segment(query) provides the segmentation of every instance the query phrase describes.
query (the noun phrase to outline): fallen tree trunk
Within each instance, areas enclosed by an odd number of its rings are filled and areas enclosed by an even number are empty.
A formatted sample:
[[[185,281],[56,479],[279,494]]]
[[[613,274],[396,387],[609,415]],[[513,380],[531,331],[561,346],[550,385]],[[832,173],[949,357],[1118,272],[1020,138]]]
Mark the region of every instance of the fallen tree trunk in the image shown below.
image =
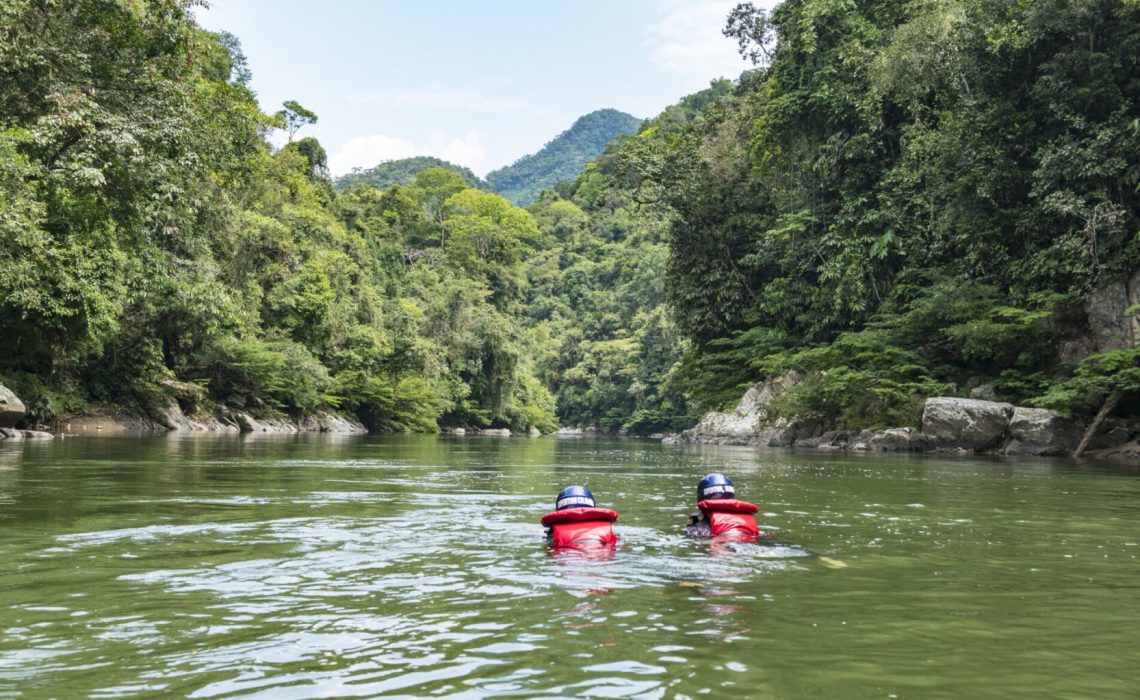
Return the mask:
[[[1083,454],[1092,438],[1096,433],[1100,425],[1110,412],[1112,412],[1123,397],[1123,390],[1118,388],[1113,390],[1106,398],[1104,403],[1094,419],[1085,432],[1080,442],[1074,452],[1072,457],[1079,457]]]

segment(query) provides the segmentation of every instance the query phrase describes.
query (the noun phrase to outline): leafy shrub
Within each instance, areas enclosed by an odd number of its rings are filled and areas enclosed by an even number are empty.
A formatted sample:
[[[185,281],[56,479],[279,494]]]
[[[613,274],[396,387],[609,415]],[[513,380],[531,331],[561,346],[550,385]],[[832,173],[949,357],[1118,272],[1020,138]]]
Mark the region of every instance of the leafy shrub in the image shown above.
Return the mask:
[[[240,407],[262,407],[307,412],[336,402],[336,398],[326,393],[331,383],[327,369],[303,345],[287,340],[264,341],[256,338],[239,339],[230,337],[216,339],[206,350],[201,359],[200,378],[208,380],[211,393],[218,400]]]
[[[1070,379],[1055,385],[1031,402],[1035,405],[1058,410],[1070,415],[1089,415],[1095,412],[1110,394],[1126,395],[1140,391],[1140,348],[1129,348],[1090,356],[1081,362]]]
[[[46,424],[64,415],[83,411],[87,405],[84,395],[78,386],[69,382],[48,383],[42,376],[26,372],[8,371],[0,379],[0,383],[8,387],[24,403],[26,410],[26,419],[35,425]]]
[[[805,377],[803,384],[789,389],[776,403],[777,410],[784,415],[805,415],[821,418],[839,427],[854,428],[906,425],[918,426],[925,397],[950,391],[951,387],[935,378],[921,356],[916,352],[890,344],[890,336],[881,330],[841,334],[831,345],[787,355],[771,355],[763,365],[768,375],[782,374],[793,368]]]
[[[384,431],[412,431],[435,432],[439,430],[437,420],[445,407],[440,391],[423,378],[414,376],[397,379],[384,375],[367,376],[359,372],[346,372],[336,375],[333,391],[341,400],[341,407],[353,411],[371,430]]]

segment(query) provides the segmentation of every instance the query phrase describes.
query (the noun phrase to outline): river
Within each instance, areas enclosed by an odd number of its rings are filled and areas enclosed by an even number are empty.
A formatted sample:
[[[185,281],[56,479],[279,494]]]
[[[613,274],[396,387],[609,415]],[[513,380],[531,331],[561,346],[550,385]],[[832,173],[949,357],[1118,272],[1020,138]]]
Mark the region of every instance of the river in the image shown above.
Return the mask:
[[[638,440],[449,438],[409,435],[353,437],[281,436],[72,439],[0,444],[0,697],[124,697],[267,698],[428,696],[432,697],[1133,698],[1140,689],[1140,469],[1067,460],[973,459],[668,446]],[[553,554],[544,546],[539,520],[562,485],[585,483],[603,506],[618,509],[620,545],[611,558]],[[712,546],[681,536],[698,478],[710,470],[731,475],[741,498],[759,503],[769,544]]]

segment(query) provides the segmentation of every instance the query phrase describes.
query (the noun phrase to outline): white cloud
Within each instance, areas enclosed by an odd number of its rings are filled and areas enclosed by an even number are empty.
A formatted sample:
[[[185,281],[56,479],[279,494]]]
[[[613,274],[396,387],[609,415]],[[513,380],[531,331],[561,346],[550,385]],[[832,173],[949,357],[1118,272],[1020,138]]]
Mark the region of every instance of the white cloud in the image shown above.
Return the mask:
[[[484,131],[471,130],[462,136],[448,136],[440,132],[434,133],[425,144],[418,145],[408,140],[377,134],[349,139],[329,160],[330,171],[336,176],[342,175],[357,167],[369,168],[386,161],[417,156],[434,156],[470,168],[479,175],[485,174],[487,152]]]
[[[475,91],[455,89],[443,86],[429,86],[420,88],[400,90],[392,92],[357,93],[349,97],[349,101],[356,104],[425,108],[437,110],[500,114],[533,111],[526,103],[518,99],[494,96]]]
[[[343,144],[337,153],[329,158],[329,169],[335,175],[342,175],[357,167],[368,168],[385,161],[410,157],[418,154],[415,145],[409,141],[378,134],[368,136],[353,138]]]
[[[449,138],[439,134],[435,134],[423,150],[426,155],[433,155],[449,161],[469,167],[472,171],[481,176],[486,172],[487,149],[484,143],[485,133],[478,130],[470,130],[467,134],[461,137]]]
[[[662,12],[657,21],[649,26],[645,43],[654,61],[688,82],[690,87],[699,87],[718,77],[735,78],[750,65],[739,56],[735,41],[722,35],[728,14],[738,4],[737,0],[706,0],[699,2],[669,2],[661,6]],[[759,6],[767,6],[775,3],[759,2]]]

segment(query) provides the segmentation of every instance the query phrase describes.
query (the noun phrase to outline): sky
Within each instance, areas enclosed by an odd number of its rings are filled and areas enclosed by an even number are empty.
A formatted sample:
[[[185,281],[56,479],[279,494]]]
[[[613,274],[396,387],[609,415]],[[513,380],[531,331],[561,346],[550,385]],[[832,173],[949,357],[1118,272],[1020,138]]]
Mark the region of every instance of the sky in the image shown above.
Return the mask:
[[[295,100],[320,116],[317,123],[302,130],[300,136],[315,136],[325,147],[334,176],[396,158],[430,154],[469,167],[480,176],[538,150],[583,115],[608,106],[646,119],[719,77],[735,78],[749,66],[721,31],[736,0],[328,0],[209,0],[210,7],[194,11],[203,28],[228,31],[239,37],[253,74],[252,85],[265,112],[276,112],[285,100]]]

